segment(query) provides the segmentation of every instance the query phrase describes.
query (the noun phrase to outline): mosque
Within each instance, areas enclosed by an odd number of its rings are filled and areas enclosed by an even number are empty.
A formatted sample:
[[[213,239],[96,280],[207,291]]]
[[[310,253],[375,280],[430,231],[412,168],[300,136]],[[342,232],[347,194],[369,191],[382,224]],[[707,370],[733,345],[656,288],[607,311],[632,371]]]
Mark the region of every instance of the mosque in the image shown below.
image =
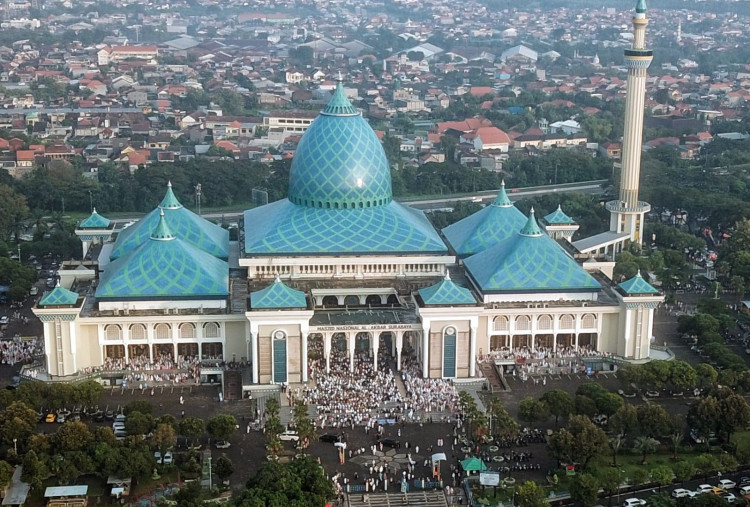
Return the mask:
[[[346,97],[340,83],[331,99],[301,139],[291,166],[288,198],[245,211],[236,241],[230,241],[229,232],[184,207],[169,185],[156,209],[122,230],[95,211],[76,228],[85,253],[95,244],[96,260],[60,271],[60,284],[42,296],[34,310],[43,322],[46,360],[43,374],[53,378],[72,378],[93,370],[134,370],[141,364],[164,364],[176,369],[189,359],[199,363],[202,376],[221,375],[220,362],[240,362],[250,365],[242,382],[246,386],[308,381],[309,363],[314,360],[330,369],[332,354],[344,354],[352,371],[357,353],[370,354],[376,369],[378,353],[390,355],[398,371],[406,354],[419,364],[424,378],[469,379],[478,375],[478,360],[500,350],[567,350],[583,348],[627,360],[648,360],[653,334],[653,314],[663,296],[640,275],[618,284],[612,282],[613,254],[633,242],[640,242],[640,227],[648,204],[636,200],[640,156],[623,161],[624,197],[607,205],[613,215],[612,230],[578,247],[570,241],[578,225],[560,209],[542,218],[517,210],[502,187],[493,203],[474,214],[437,232],[421,211],[393,201],[389,164],[376,134]],[[629,97],[645,79],[646,58],[641,31],[645,31],[645,4],[640,0],[636,11],[634,48],[626,51],[626,61],[633,61],[628,83]],[[629,154],[640,154],[643,96],[639,126],[637,114],[626,114],[626,141]],[[639,107],[639,101],[628,98],[628,108]]]

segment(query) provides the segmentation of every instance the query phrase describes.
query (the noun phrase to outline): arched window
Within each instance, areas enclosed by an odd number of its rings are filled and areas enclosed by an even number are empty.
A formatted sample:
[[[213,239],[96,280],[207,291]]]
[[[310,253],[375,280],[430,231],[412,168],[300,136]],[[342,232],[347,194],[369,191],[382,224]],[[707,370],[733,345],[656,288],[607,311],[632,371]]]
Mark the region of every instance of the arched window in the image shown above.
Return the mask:
[[[122,338],[121,329],[119,325],[112,324],[105,326],[105,340],[119,340]]]
[[[146,327],[142,324],[132,324],[129,329],[130,333],[130,338],[133,340],[144,340],[147,338],[147,334]]]
[[[597,324],[597,320],[595,315],[593,314],[585,314],[582,319],[582,327],[588,329],[596,328]]]
[[[204,324],[203,328],[204,332],[204,337],[209,338],[220,338],[220,331],[219,324],[214,322],[210,322],[205,324]]]
[[[551,330],[553,326],[552,318],[548,315],[542,315],[538,317],[537,324],[537,328],[541,330]]]
[[[560,328],[563,329],[573,329],[575,326],[575,320],[573,316],[571,315],[563,315],[560,319]]]
[[[171,329],[169,325],[164,323],[160,323],[155,326],[154,330],[155,338],[158,339],[171,339]]]
[[[345,306],[359,306],[359,297],[355,295],[349,295],[345,297],[345,301],[344,302]]]
[[[525,331],[531,329],[531,319],[527,316],[517,316],[515,323],[515,329]]]
[[[179,328],[179,334],[181,339],[190,339],[196,337],[196,332],[194,324],[190,323],[182,323]]]
[[[509,331],[509,322],[508,317],[504,316],[496,316],[493,321],[493,327],[494,331]]]

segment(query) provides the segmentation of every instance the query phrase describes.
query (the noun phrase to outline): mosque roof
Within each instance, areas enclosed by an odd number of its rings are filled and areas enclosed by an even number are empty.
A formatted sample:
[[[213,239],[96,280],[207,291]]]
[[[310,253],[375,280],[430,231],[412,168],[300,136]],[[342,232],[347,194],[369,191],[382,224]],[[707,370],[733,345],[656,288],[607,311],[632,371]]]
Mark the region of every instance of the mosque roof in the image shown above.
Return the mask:
[[[390,169],[382,145],[370,126],[353,107],[346,96],[343,86],[339,83],[329,104],[314,121],[303,136],[295,152],[290,171],[289,200],[295,204],[321,208],[367,208],[386,205],[392,200]]]
[[[532,209],[527,222],[518,234],[502,241],[491,248],[465,259],[464,263],[468,273],[485,293],[503,292],[587,291],[599,290],[601,286],[597,281],[560,248],[556,242],[541,231],[537,223]]]
[[[78,229],[101,229],[109,227],[111,221],[97,213],[96,209],[94,208],[91,215],[82,221],[79,225]]]
[[[646,11],[646,1],[644,0],[638,0],[636,6],[635,11],[636,9],[636,13],[645,13]]]
[[[659,291],[645,280],[641,275],[640,269],[635,276],[625,281],[621,282],[618,286],[621,291],[627,295],[652,295],[659,294]]]
[[[270,309],[293,308],[306,308],[307,304],[304,292],[293,289],[285,284],[277,277],[275,281],[269,286],[261,290],[250,293],[250,303],[251,309]]]
[[[476,304],[476,300],[469,290],[456,284],[450,279],[448,274],[445,278],[436,284],[419,290],[418,292],[422,299],[425,305],[439,305],[443,306],[450,305],[463,305]]]
[[[50,306],[61,306],[76,305],[79,298],[79,294],[64,288],[58,285],[50,291],[43,295],[38,304],[39,307]]]
[[[215,257],[227,260],[229,252],[229,235],[228,231],[208,221],[182,206],[174,194],[170,182],[165,196],[157,208],[146,215],[136,223],[129,227],[120,231],[110,256],[113,260],[121,257],[149,240],[153,230],[158,226],[161,211],[164,211],[170,230],[181,240],[191,244]]]
[[[421,211],[407,207],[392,200],[390,169],[382,146],[371,127],[351,105],[340,83],[328,105],[315,120],[303,136],[295,153],[290,172],[289,198],[245,211],[245,254],[250,255],[310,255],[412,253],[447,253],[447,247]]]
[[[453,248],[460,257],[470,256],[485,250],[510,237],[514,236],[526,221],[526,217],[512,204],[507,195],[503,181],[497,197],[492,204],[473,214],[443,229],[442,233]]]
[[[228,294],[229,275],[228,264],[175,235],[169,226],[169,222],[173,218],[167,215],[167,210],[160,210],[159,220],[146,241],[110,263],[105,270],[96,291],[96,298],[103,300],[175,298],[194,299],[210,299],[225,298]]]
[[[245,211],[244,224],[254,224],[251,229],[246,226],[245,243],[245,253],[249,255],[269,255],[276,254],[299,255],[317,254],[321,255],[348,254],[404,253],[447,253],[447,248],[422,212],[393,201],[384,206],[358,209],[326,209],[298,206],[286,199]]]
[[[560,205],[558,205],[558,208],[553,212],[545,216],[544,219],[549,225],[554,225],[572,224],[576,222],[573,219],[563,212]]]

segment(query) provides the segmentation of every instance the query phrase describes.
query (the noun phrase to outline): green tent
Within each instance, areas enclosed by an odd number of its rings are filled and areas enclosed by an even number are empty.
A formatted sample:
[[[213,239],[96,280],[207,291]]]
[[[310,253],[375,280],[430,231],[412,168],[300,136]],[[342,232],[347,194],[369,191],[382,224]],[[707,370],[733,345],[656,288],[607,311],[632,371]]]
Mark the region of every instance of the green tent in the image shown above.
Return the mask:
[[[474,457],[463,460],[460,462],[462,467],[464,471],[482,471],[487,470],[487,466],[481,459]]]

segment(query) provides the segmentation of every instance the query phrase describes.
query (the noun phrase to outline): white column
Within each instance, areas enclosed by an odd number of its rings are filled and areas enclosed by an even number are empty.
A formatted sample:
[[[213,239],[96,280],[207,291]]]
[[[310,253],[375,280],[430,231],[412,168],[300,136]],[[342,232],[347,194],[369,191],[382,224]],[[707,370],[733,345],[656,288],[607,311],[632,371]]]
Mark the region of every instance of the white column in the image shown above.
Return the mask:
[[[258,341],[258,336],[259,326],[251,324],[250,331],[250,335],[252,355],[252,380],[254,384],[259,384],[259,354],[258,350],[259,346]]]
[[[332,334],[327,332],[324,335],[324,354],[326,362],[326,373],[330,373],[330,362],[331,346]]]
[[[307,329],[303,329],[301,332],[301,368],[302,382],[307,382],[308,378],[308,336]]]
[[[403,344],[403,331],[398,331],[396,334],[395,345],[396,349],[397,371],[401,371],[401,359]]]
[[[397,352],[396,353],[397,348],[397,343],[396,334],[398,333],[392,332],[391,333],[391,356],[396,358]]]
[[[77,362],[76,358],[77,350],[77,346],[76,341],[77,339],[75,331],[75,321],[69,321],[69,331],[70,347],[72,359],[73,370],[69,373],[73,374],[77,373]]]
[[[429,346],[429,338],[430,330],[429,321],[423,323],[422,340],[422,373],[424,378],[428,378],[429,374],[429,362],[428,364],[429,356],[428,352]]]
[[[372,338],[371,336],[372,344],[371,342],[372,347],[373,361],[373,370],[376,371],[378,370],[378,360],[379,340],[379,336],[375,336],[375,333],[372,333]]]
[[[478,326],[472,325],[470,328],[470,336],[469,353],[470,357],[469,370],[469,376],[473,378],[476,374],[476,340],[477,330]]]
[[[347,335],[348,339],[347,343],[349,352],[349,371],[352,372],[354,371],[354,360],[355,350],[356,332],[348,332]]]

